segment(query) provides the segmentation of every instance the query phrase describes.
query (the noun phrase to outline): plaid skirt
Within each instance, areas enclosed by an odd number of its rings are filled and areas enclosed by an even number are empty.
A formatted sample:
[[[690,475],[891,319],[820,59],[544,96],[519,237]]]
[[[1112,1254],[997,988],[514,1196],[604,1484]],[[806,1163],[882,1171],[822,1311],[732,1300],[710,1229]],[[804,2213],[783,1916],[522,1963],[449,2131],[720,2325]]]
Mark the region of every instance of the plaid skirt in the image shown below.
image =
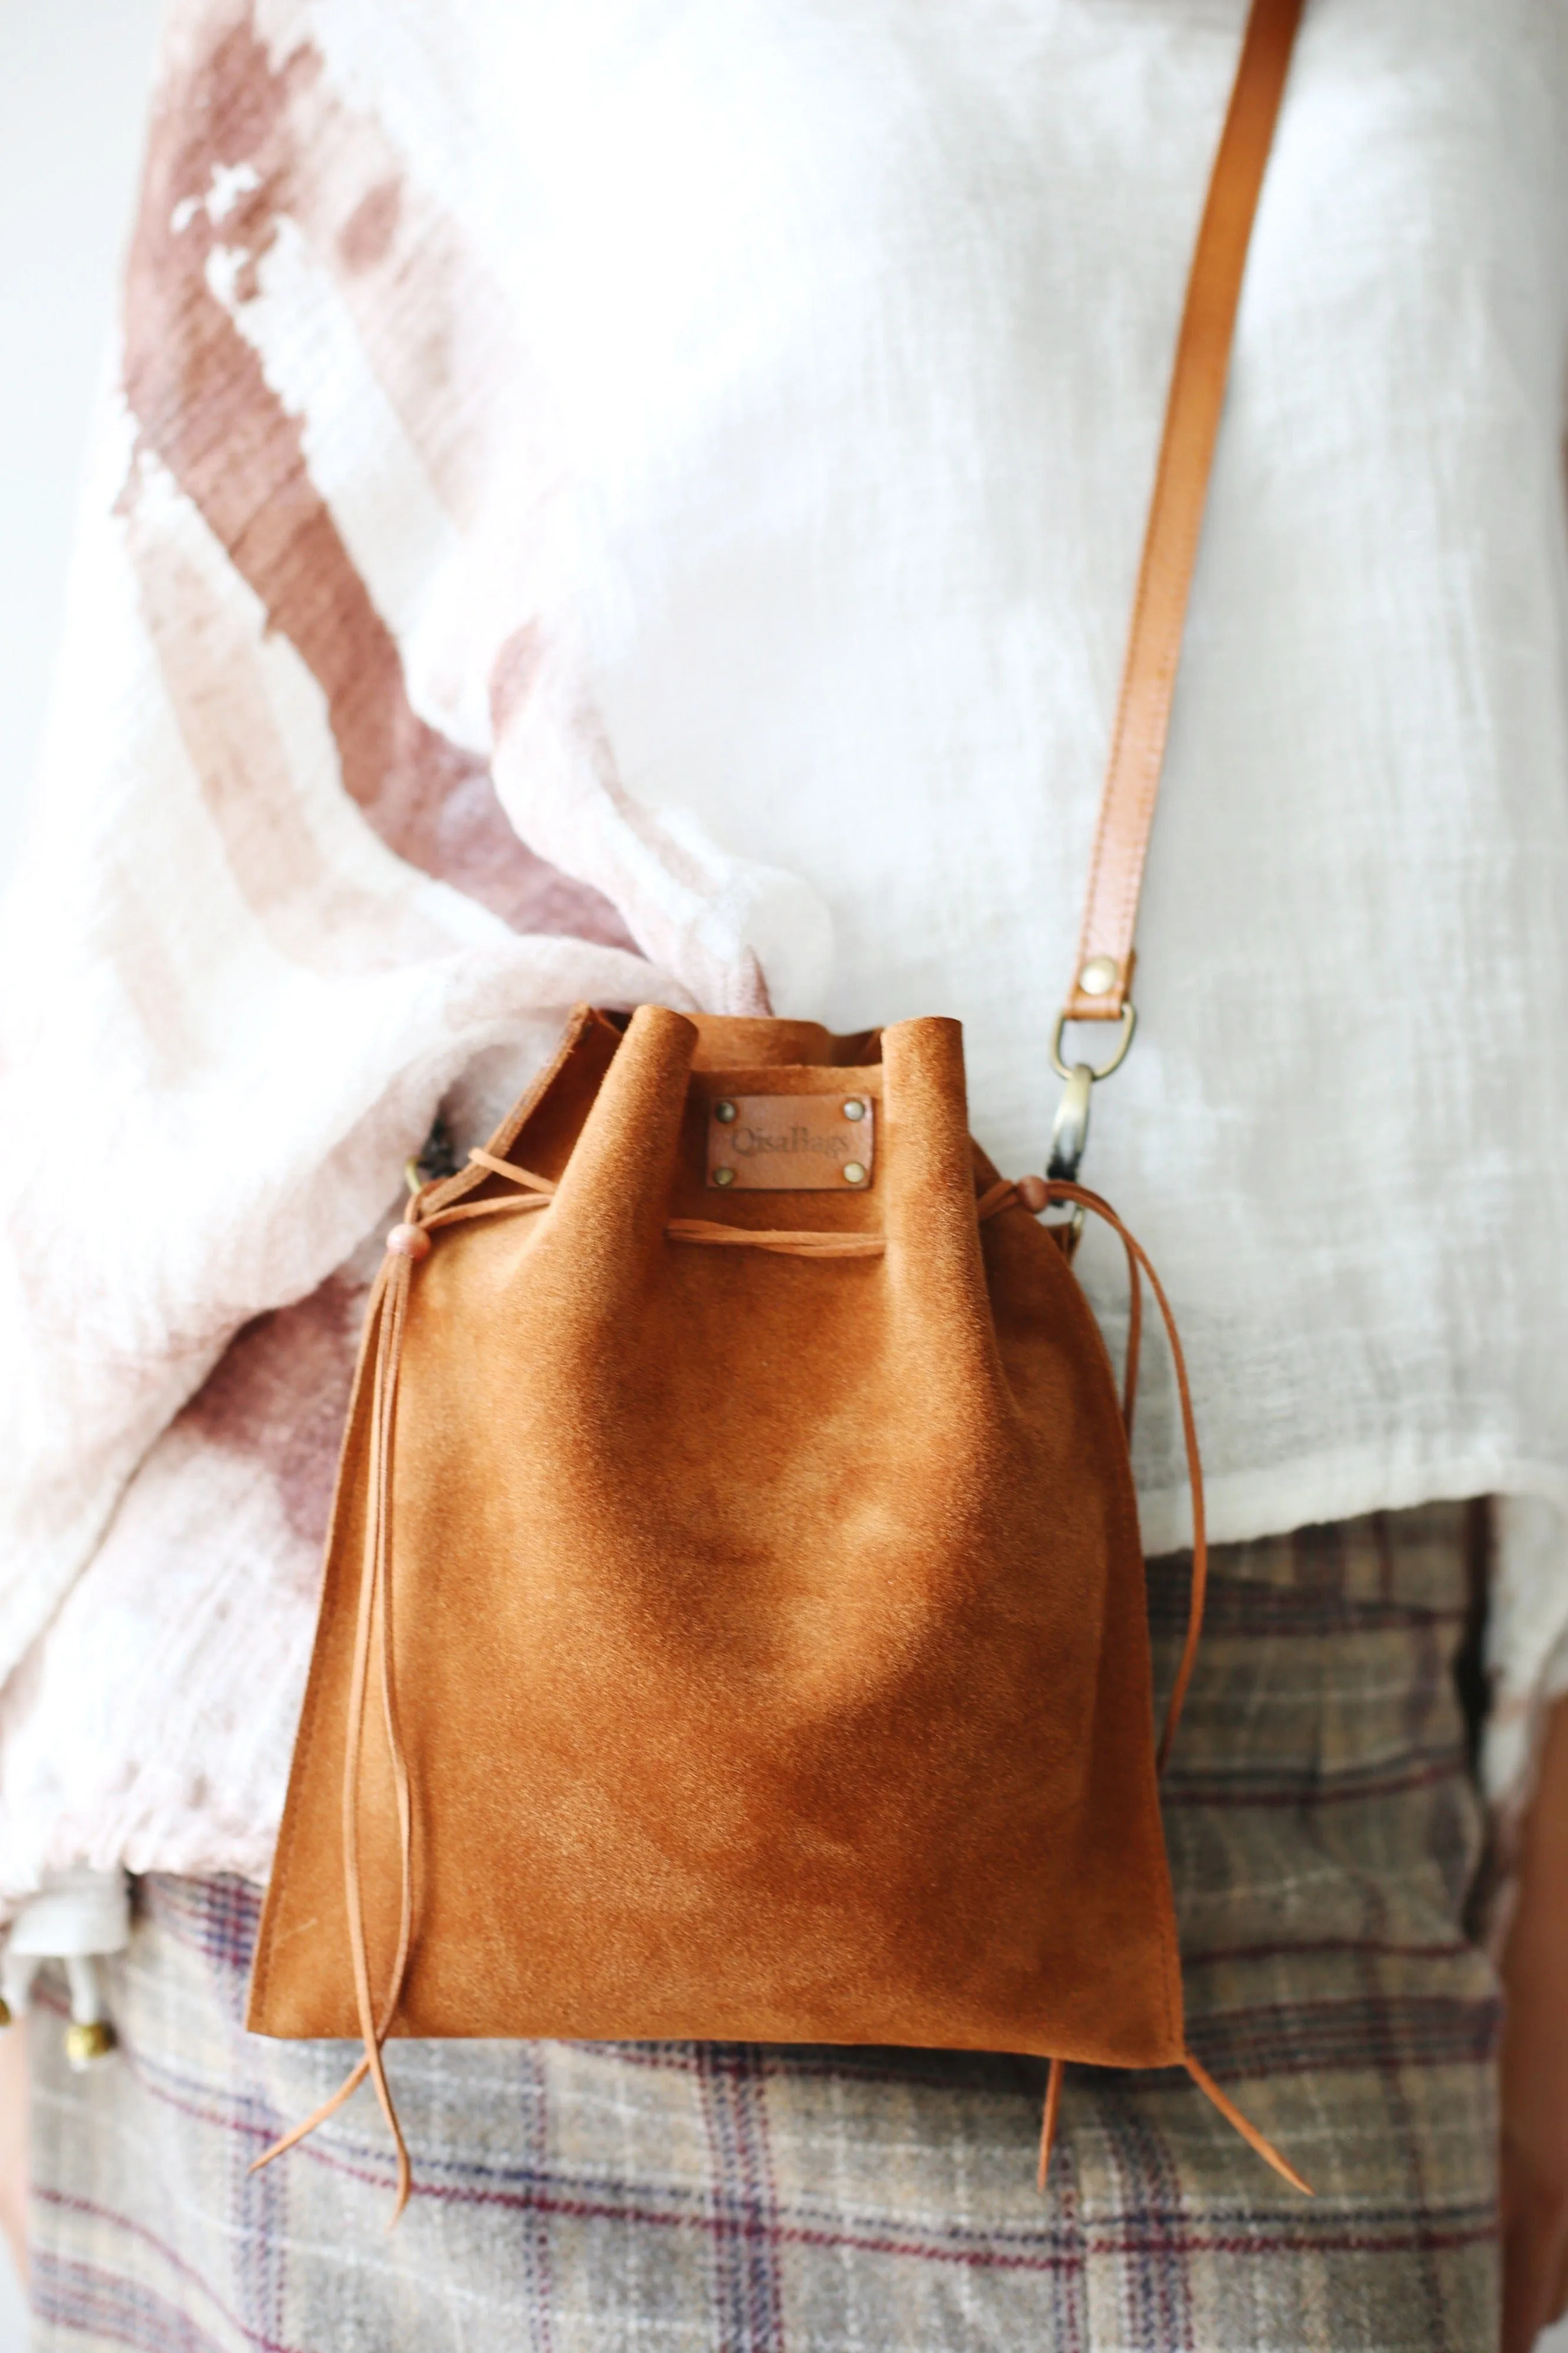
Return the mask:
[[[396,2043],[389,2059],[418,2183],[409,2211],[390,2234],[391,2152],[367,2090],[288,2158],[253,2177],[251,2159],[341,2080],[352,2051],[249,2039],[240,2022],[258,1897],[240,1882],[143,1881],[132,1949],[114,1973],[121,2055],[84,2077],[64,2068],[57,2014],[35,2010],[34,2344],[171,2353],[1483,2353],[1496,2342],[1494,1978],[1461,1928],[1479,1830],[1453,1670],[1467,1620],[1468,1514],[1437,1505],[1220,1550],[1204,1650],[1164,1794],[1194,2053],[1315,2186],[1307,2201],[1268,2171],[1183,2075],[1069,2070],[1049,2193],[1033,2186],[1043,2070],[1016,2056],[694,2044]],[[1167,1672],[1184,1613],[1184,1563],[1152,1566],[1151,1615]]]

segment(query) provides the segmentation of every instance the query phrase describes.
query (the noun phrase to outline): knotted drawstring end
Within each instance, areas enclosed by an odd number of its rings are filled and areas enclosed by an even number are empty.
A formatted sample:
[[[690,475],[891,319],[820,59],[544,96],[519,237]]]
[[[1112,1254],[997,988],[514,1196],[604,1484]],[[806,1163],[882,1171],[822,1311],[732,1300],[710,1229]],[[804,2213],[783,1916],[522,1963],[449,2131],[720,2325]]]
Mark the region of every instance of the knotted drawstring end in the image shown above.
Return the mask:
[[[1226,2122],[1294,2189],[1310,2198],[1315,2194],[1308,2182],[1227,2096],[1188,2050],[1184,2052],[1183,2063],[1194,2084],[1201,2090]],[[1037,2187],[1042,2195],[1046,2190],[1058,2129],[1065,2063],[1060,2057],[1050,2060],[1043,2110],[1037,2172]]]
[[[247,2168],[247,2176],[259,2172],[311,2134],[346,2102],[369,2073],[369,2060],[362,2057],[338,2089],[308,2116],[276,2140]]]
[[[367,2055],[361,2058],[337,2090],[307,2117],[276,2140],[247,2168],[247,2178],[258,2173],[310,2135],[345,2103],[374,2071],[378,2076],[378,2091],[384,2090],[384,2079]],[[387,2226],[389,2231],[395,2226],[409,2201],[413,2186],[411,2164],[401,2129],[394,2111],[389,2117],[396,2154],[396,2177],[395,2206]],[[389,2094],[382,2100],[384,2113],[389,2105]]]
[[[1057,2133],[1065,2063],[1060,2057],[1053,2057],[1049,2063],[1043,2111],[1037,2171],[1037,2189],[1043,2194],[1047,2189],[1049,2167]]]
[[[1193,2081],[1229,2125],[1283,2179],[1304,2196],[1313,2197],[1312,2188],[1234,2104],[1189,2051],[1184,2052],[1183,2063]]]
[[[413,2186],[411,2166],[400,2131],[397,2137],[397,2177],[394,2208],[386,2227],[389,2233],[396,2226],[409,2201]]]

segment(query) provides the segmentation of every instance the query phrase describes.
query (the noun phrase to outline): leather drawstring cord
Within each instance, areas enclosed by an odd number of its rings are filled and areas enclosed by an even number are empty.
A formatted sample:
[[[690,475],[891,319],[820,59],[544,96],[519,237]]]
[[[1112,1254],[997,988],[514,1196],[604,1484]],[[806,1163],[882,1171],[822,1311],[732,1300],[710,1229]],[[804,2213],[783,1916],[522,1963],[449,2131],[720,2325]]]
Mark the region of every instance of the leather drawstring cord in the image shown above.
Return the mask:
[[[414,1266],[430,1251],[433,1233],[475,1219],[543,1211],[557,1190],[553,1180],[476,1148],[468,1161],[519,1190],[421,1213],[427,1187],[412,1196],[405,1220],[391,1229],[369,1302],[361,1365],[374,1350],[365,1533],[347,1721],[342,1801],[342,1838],[350,1948],[363,2055],[335,2093],[257,2158],[249,2170],[257,2171],[313,2133],[370,2076],[397,2152],[395,2224],[411,2195],[412,2170],[384,2064],[383,2048],[397,2015],[411,1952],[413,1923],[412,1799],[409,1775],[398,1729],[388,1545],[392,1459],[398,1379]],[[975,1203],[982,1222],[1016,1205],[1034,1211],[1071,1201],[1102,1219],[1121,1239],[1130,1273],[1131,1301],[1121,1415],[1131,1434],[1142,1329],[1141,1274],[1146,1274],[1160,1307],[1173,1352],[1193,1498],[1194,1562],[1187,1633],[1160,1742],[1162,1769],[1178,1725],[1201,1630],[1206,1564],[1201,1466],[1184,1363],[1171,1307],[1147,1255],[1107,1203],[1077,1184],[1029,1178],[994,1183]],[[373,1663],[375,1669],[396,1803],[400,1881],[398,1939],[389,1981],[378,2012],[372,1989],[364,1928],[359,1826],[361,1759]],[[698,1246],[748,1247],[796,1257],[866,1259],[886,1253],[882,1235],[742,1229],[702,1219],[675,1219],[665,1226],[669,1240]],[[1188,2072],[1236,2129],[1290,2182],[1307,2187],[1187,2054]],[[1060,2097],[1062,2061],[1051,2060],[1038,2174],[1043,2189]]]
[[[1122,1418],[1131,1442],[1142,1337],[1142,1276],[1146,1275],[1160,1310],[1169,1343],[1178,1395],[1193,1514],[1193,1553],[1186,1630],[1156,1752],[1156,1773],[1163,1774],[1181,1718],[1201,1638],[1207,1579],[1207,1541],[1202,1468],[1189,1382],[1174,1315],[1159,1277],[1142,1246],[1103,1198],[1072,1181],[1026,1178],[1018,1183],[1002,1180],[981,1198],[977,1209],[982,1219],[1016,1202],[1034,1211],[1058,1204],[1074,1204],[1097,1217],[1114,1231],[1122,1243],[1129,1273],[1129,1320],[1123,1378]],[[1294,2189],[1311,2197],[1310,2186],[1232,2102],[1188,2050],[1182,2061],[1192,2080],[1231,2126]],[[1059,2114],[1065,2061],[1055,2056],[1049,2062],[1040,2137],[1037,2185],[1044,2192]]]
[[[697,1219],[674,1219],[666,1223],[668,1238],[699,1245],[753,1247],[781,1254],[826,1258],[867,1258],[882,1254],[885,1245],[880,1235],[800,1230],[748,1229]],[[470,1163],[529,1189],[520,1198],[486,1199],[463,1210],[437,1213],[428,1222],[432,1227],[455,1215],[480,1216],[497,1211],[540,1209],[547,1207],[557,1187],[552,1181],[476,1148],[468,1155]]]
[[[1155,1755],[1157,1771],[1163,1774],[1178,1728],[1199,1645],[1206,1592],[1207,1543],[1202,1467],[1186,1367],[1173,1311],[1147,1253],[1109,1204],[1098,1195],[1072,1181],[1026,1178],[1018,1182],[1001,1180],[980,1198],[976,1208],[982,1220],[1016,1203],[1037,1213],[1048,1207],[1071,1204],[1088,1210],[1112,1229],[1122,1243],[1129,1276],[1129,1314],[1122,1389],[1122,1420],[1131,1444],[1142,1349],[1142,1277],[1146,1275],[1159,1307],[1170,1345],[1178,1396],[1193,1514],[1193,1559],[1186,1631]]]
[[[557,1189],[553,1180],[475,1148],[469,1162],[521,1188],[515,1194],[461,1203],[421,1214],[426,1187],[413,1195],[404,1221],[392,1229],[368,1304],[362,1363],[373,1349],[367,1514],[347,1721],[342,1809],[342,1841],[350,1948],[363,2055],[337,2091],[255,2160],[249,2170],[258,2171],[309,2136],[371,2077],[396,2152],[395,2224],[413,2188],[409,2158],[384,2066],[383,2049],[396,2016],[410,1955],[413,1925],[412,1807],[409,1778],[397,1725],[388,1546],[393,1435],[402,1350],[414,1266],[431,1250],[433,1232],[476,1219],[544,1210]],[[394,1780],[398,1824],[400,1879],[399,1936],[389,1983],[378,2014],[372,1991],[364,1929],[359,1818],[361,1761],[373,1658],[377,1665],[381,1707]],[[742,1229],[702,1219],[676,1219],[666,1227],[669,1239],[699,1246],[746,1246],[793,1256],[846,1259],[881,1255],[886,1243],[874,1234]]]

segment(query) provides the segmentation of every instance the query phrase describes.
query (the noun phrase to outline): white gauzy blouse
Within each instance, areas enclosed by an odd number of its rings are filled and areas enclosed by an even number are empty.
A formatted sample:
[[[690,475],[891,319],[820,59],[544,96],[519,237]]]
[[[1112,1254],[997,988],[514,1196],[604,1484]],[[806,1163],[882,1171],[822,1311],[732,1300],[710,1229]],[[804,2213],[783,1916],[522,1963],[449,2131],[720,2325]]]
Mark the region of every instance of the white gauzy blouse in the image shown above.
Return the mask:
[[[375,1221],[435,1101],[522,1023],[534,1059],[569,985],[741,1008],[760,966],[774,1010],[849,1029],[937,1011],[963,1020],[974,1132],[1007,1172],[1041,1166],[1057,1092],[1047,1047],[1069,968],[1184,275],[1245,13],[1244,0],[256,0],[256,76],[280,95],[169,191],[171,234],[204,237],[203,280],[255,356],[398,659],[417,718],[482,764],[522,840],[615,901],[655,974],[606,949],[539,966],[499,923],[342,831],[343,736],[207,499],[126,390],[85,550],[34,904],[74,901],[79,967],[106,951],[82,904],[83,811],[112,774],[121,860],[210,821],[236,736],[191,725],[146,585],[160,532],[216,613],[207,713],[251,664],[320,864],[441,934],[389,930],[323,1022],[323,960],[273,929],[238,1030],[204,1036],[185,1141],[215,1155],[189,1183],[181,1247],[115,1327],[138,1366],[135,1409],[19,1357],[49,1476],[29,1504],[10,1657],[33,1648],[0,1717],[0,1886],[81,1858],[249,1867],[275,1819],[310,1610],[295,1610],[266,1769],[257,1765],[256,1662],[270,1600],[253,1557],[225,1591],[222,1641],[183,1641],[179,1673],[206,1679],[157,1781],[86,1629],[95,1577],[134,1630],[213,1504],[161,1433],[243,1320],[311,1289]],[[1097,1099],[1086,1175],[1143,1239],[1173,1296],[1193,1376],[1214,1533],[1226,1539],[1442,1496],[1504,1494],[1495,1779],[1517,1778],[1524,1725],[1568,1619],[1568,518],[1562,460],[1568,366],[1568,9],[1562,0],[1310,0],[1256,230],[1142,920],[1134,1051]],[[168,1068],[82,986],[66,1046],[146,1071],[115,1096],[133,1202]],[[310,1104],[353,1096],[342,1118],[276,1120],[237,1179],[219,1117],[281,1050]],[[1188,1525],[1179,1453],[1153,1370],[1138,1462],[1150,1546],[1178,1544]],[[241,948],[217,924],[167,967],[193,1005],[237,982]],[[190,75],[216,10],[193,2],[175,16],[170,73]],[[141,766],[106,747],[110,691],[142,713]],[[486,287],[485,332],[420,339],[443,299],[460,322]],[[1085,1249],[1088,1280],[1113,1331],[1119,1270]],[[56,1757],[71,1736],[94,1758],[62,1810]],[[89,1254],[85,1190],[47,1231]],[[289,113],[314,131],[286,174],[275,154]],[[247,1780],[225,1782],[219,1752],[244,1724]],[[28,1068],[62,1049],[48,1025],[27,1038]],[[355,923],[318,880],[322,926]],[[166,1769],[181,1737],[205,1778]],[[51,1435],[73,1409],[80,1454]]]

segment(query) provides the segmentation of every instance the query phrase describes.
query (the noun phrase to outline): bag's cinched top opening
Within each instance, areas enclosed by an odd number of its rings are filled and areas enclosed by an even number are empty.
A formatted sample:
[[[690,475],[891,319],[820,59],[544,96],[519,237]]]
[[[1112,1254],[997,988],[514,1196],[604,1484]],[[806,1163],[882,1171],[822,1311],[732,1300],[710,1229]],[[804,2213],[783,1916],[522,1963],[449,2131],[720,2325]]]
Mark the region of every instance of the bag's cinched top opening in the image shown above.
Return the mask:
[[[881,1063],[881,1029],[837,1036],[817,1022],[696,1015],[690,1017],[699,1035],[691,1066],[694,1071],[725,1070],[734,1072],[750,1066],[772,1070],[784,1066],[837,1071]]]

